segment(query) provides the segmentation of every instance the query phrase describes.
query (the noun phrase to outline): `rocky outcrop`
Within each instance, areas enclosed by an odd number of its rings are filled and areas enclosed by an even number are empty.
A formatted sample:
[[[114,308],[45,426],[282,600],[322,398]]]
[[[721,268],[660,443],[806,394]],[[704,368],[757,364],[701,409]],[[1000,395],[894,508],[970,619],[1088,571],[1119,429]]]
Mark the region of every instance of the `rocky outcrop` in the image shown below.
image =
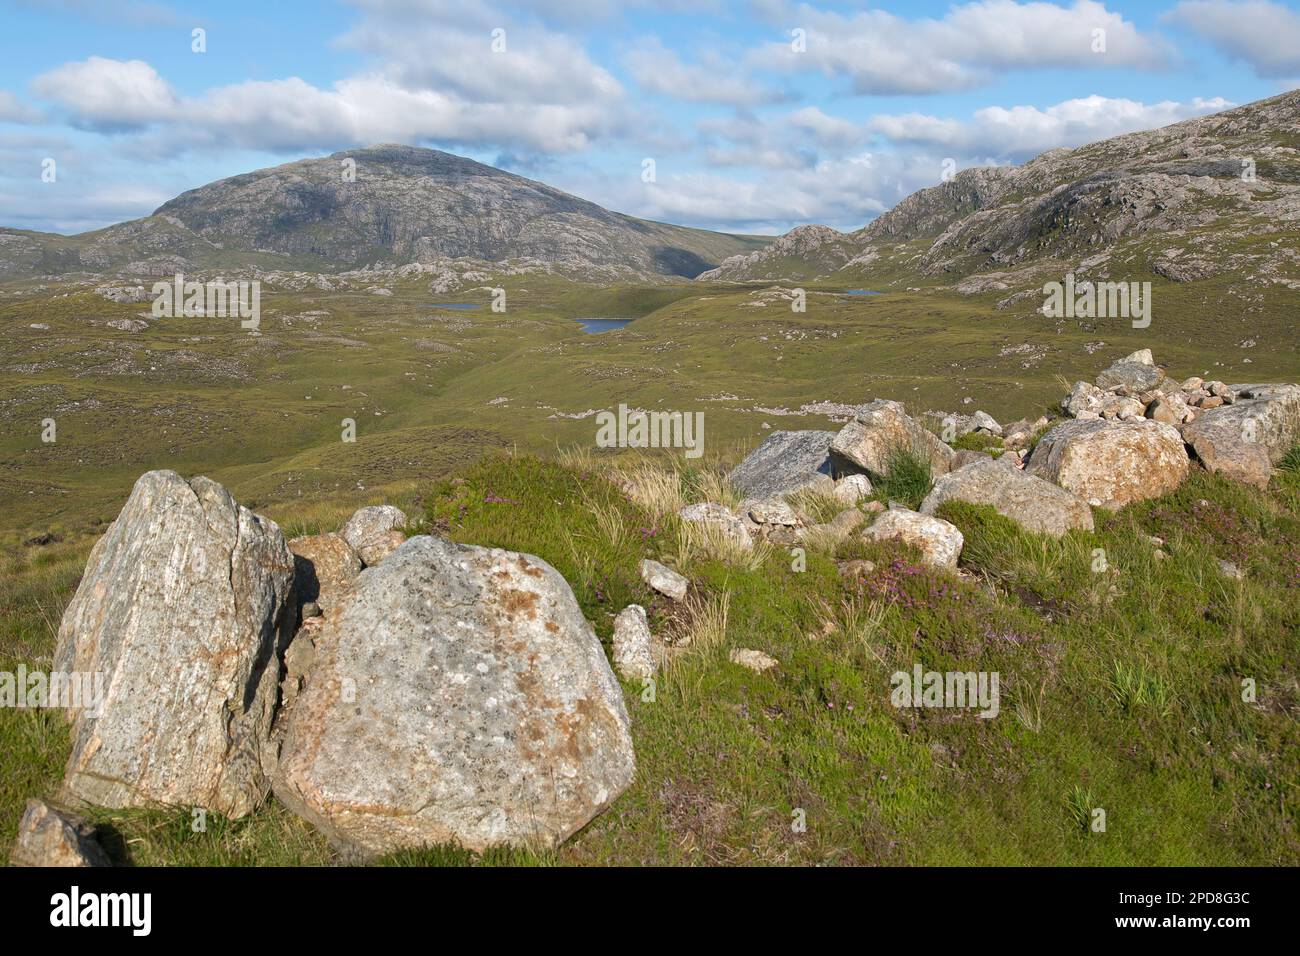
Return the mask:
[[[1058,537],[1073,529],[1092,531],[1094,527],[1092,511],[1085,501],[1049,481],[1024,472],[1004,461],[988,459],[973,463],[939,478],[919,509],[922,514],[933,515],[944,501],[952,500],[987,505],[1028,530]]]
[[[964,544],[964,537],[956,526],[942,519],[901,508],[891,508],[880,515],[863,533],[865,538],[875,541],[899,541],[920,551],[923,562],[935,568],[952,569],[956,567]]]
[[[42,800],[29,800],[19,826],[18,833],[10,856],[10,865],[20,867],[110,867],[111,862],[96,838],[92,827],[79,818]]]
[[[1173,426],[1146,419],[1124,422],[1093,419],[1062,422],[1042,436],[1027,463],[1026,470],[1031,474],[1054,482],[1093,506],[1115,509],[1135,501],[1160,496],[1177,488],[1187,476],[1190,464],[1181,436]]]
[[[833,486],[834,468],[831,459],[830,449],[836,433],[828,431],[774,431],[730,473],[729,479],[734,488],[747,497],[772,498],[787,495],[804,489],[825,490]]]
[[[268,739],[279,678],[278,650],[295,622],[290,598],[295,564],[278,526],[238,505],[224,488],[206,478],[184,479],[171,471],[153,471],[140,477],[120,514],[92,550],[83,578],[62,619],[54,661],[56,671],[103,675],[104,696],[95,708],[72,709],[72,746],[63,787],[67,797],[114,808],[160,804],[207,808],[235,818],[251,812],[267,793],[260,757]]]
[[[433,537],[416,536],[359,576],[341,607],[325,623],[314,665],[288,719],[275,787],[276,796],[349,852],[365,856],[429,844],[458,843],[475,851],[501,844],[555,845],[608,806],[633,779],[634,759],[623,695],[597,639],[564,579],[548,564],[531,555],[459,545]]]
[[[888,474],[891,466],[891,457],[901,451],[911,452],[930,462],[933,474],[938,475],[948,472],[954,454],[953,450],[933,434],[907,415],[902,404],[887,400],[876,400],[856,409],[854,419],[843,427],[831,443],[831,453],[856,468],[878,475]]]
[[[1300,439],[1300,385],[1237,385],[1230,388],[1234,398],[1233,403],[1204,411],[1182,429],[1182,435],[1206,469],[1233,479],[1261,487],[1269,482],[1274,467]]]

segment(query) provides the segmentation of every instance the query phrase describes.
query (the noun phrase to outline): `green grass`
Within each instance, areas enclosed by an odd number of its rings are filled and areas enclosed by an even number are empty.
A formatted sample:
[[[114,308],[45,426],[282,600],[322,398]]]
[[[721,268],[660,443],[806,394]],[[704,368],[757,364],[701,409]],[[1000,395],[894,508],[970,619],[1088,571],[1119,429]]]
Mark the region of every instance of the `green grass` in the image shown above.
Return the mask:
[[[941,510],[967,537],[961,577],[926,569],[904,548],[849,538],[832,552],[809,551],[804,571],[784,549],[771,548],[752,569],[695,552],[681,558],[680,527],[672,517],[655,518],[614,482],[614,461],[560,462],[497,454],[424,488],[418,523],[452,539],[536,553],[563,573],[604,641],[614,613],[633,601],[648,607],[652,629],[679,646],[648,702],[639,684],[626,686],[638,764],[636,780],[608,811],[555,851],[502,850],[479,856],[450,846],[402,852],[379,861],[382,865],[996,864],[1286,864],[1300,862],[1295,815],[1300,768],[1296,661],[1300,659],[1300,475],[1286,472],[1265,492],[1197,472],[1174,494],[1099,517],[1096,533],[1072,532],[1059,540],[1024,532],[989,508],[948,502]],[[93,816],[112,852],[122,861],[197,865],[330,864],[335,854],[311,828],[273,801],[243,821],[209,816],[201,833],[187,811],[99,811]],[[75,581],[79,551],[64,543],[53,558],[12,567],[6,575],[4,650],[10,660],[47,660],[59,609]],[[57,782],[68,741],[56,714],[0,713],[5,750],[0,822],[8,842],[25,797],[50,792]],[[927,670],[998,673],[1001,697],[999,716],[985,721],[970,711],[891,706],[891,675],[920,663]],[[636,572],[643,556],[673,562],[691,578],[696,596],[686,609],[648,591]],[[1254,542],[1244,583],[1219,577],[1211,556],[1238,546],[1244,533]],[[781,663],[761,676],[728,661],[737,647],[760,649]],[[287,507],[282,521],[327,528],[334,515]],[[871,559],[877,570],[856,581],[840,576],[837,561]],[[1245,677],[1259,689],[1255,703],[1242,700]],[[1155,557],[1150,534],[1165,538],[1165,559]],[[1090,827],[1095,809],[1105,810],[1105,832]]]
[[[897,501],[914,510],[918,508],[933,486],[932,466],[927,455],[907,447],[897,447],[888,452],[885,474],[873,478],[873,490],[881,501]]]

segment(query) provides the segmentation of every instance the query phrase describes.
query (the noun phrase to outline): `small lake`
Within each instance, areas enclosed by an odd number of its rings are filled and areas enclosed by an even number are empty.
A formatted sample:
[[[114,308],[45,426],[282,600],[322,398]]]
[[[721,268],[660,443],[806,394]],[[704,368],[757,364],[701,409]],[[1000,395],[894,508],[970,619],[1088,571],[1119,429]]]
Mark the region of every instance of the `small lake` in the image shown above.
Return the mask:
[[[426,303],[423,307],[428,308],[463,310],[475,310],[483,307],[479,304],[473,303]]]
[[[848,290],[843,290],[840,294],[858,296],[871,296],[884,294],[882,292],[873,290],[861,289],[850,289]]]
[[[624,318],[581,318],[577,319],[584,331],[589,334],[597,334],[622,328],[635,320]]]

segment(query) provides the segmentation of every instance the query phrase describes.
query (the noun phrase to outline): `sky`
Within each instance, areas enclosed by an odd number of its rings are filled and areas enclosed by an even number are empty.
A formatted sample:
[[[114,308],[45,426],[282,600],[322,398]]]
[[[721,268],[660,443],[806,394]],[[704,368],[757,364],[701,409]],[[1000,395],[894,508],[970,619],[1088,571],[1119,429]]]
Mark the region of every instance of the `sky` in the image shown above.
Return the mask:
[[[725,231],[774,235],[810,221],[855,230],[915,190],[940,182],[946,168],[1023,162],[1041,152],[1158,126],[1300,88],[1300,0],[1072,0],[1068,2],[855,2],[767,0],[368,0],[173,2],[166,0],[0,0],[0,225],[71,234],[146,215],[179,192],[238,173],[384,141],[446,149],[517,173],[635,216]]]

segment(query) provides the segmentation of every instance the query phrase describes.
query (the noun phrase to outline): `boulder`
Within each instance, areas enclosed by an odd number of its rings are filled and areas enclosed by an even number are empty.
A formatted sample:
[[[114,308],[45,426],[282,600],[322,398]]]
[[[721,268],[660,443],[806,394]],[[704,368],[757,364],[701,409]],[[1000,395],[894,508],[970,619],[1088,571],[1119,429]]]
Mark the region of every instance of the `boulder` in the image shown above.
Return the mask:
[[[744,548],[752,547],[752,537],[741,519],[724,505],[716,503],[701,503],[683,507],[678,513],[681,520],[688,523],[698,524],[715,529],[723,536],[732,540]]]
[[[944,520],[899,507],[890,509],[881,514],[863,533],[867,539],[878,541],[896,540],[912,546],[921,552],[924,563],[937,568],[955,568],[964,544],[964,537],[956,526]]]
[[[1148,407],[1146,411],[1146,417],[1168,424],[1177,425],[1190,421],[1195,417],[1195,413],[1187,403],[1180,392],[1162,396],[1154,400]]]
[[[849,506],[854,506],[862,499],[870,497],[873,493],[873,487],[868,477],[862,474],[853,474],[843,478],[836,483],[833,494],[836,499]]]
[[[1128,396],[1134,396],[1157,387],[1165,377],[1163,370],[1152,364],[1140,361],[1132,361],[1125,359],[1115,363],[1101,373],[1096,380],[1096,385],[1101,389]]]
[[[434,537],[417,535],[358,577],[340,608],[324,625],[312,670],[287,721],[275,785],[276,796],[351,856],[366,857],[408,847],[455,843],[476,851],[499,844],[556,846],[606,808],[631,782],[635,768],[629,722],[620,687],[568,584],[552,566],[531,555],[457,544]]]
[[[390,531],[403,529],[408,523],[408,519],[404,512],[394,506],[388,505],[362,507],[354,512],[342,529],[340,533],[350,546],[359,553],[368,546],[377,543]]]
[[[114,808],[163,804],[210,809],[234,818],[247,814],[262,801],[268,786],[260,762],[269,734],[279,679],[278,650],[287,642],[296,618],[291,596],[295,562],[277,525],[237,504],[223,486],[202,477],[186,481],[170,470],[143,474],[116,520],[93,548],[81,582],[62,619],[54,661],[56,671],[102,674],[106,694],[93,713],[84,708],[68,710],[74,726],[63,791],[71,799]]]
[[[1150,348],[1145,348],[1134,351],[1124,358],[1120,360],[1123,363],[1137,363],[1151,366],[1155,365],[1153,354]]]
[[[292,538],[288,543],[289,550],[294,555],[295,573],[295,592],[299,603],[315,603],[323,613],[330,613],[362,568],[362,560],[341,535],[332,533]]]
[[[852,468],[880,475],[888,474],[891,456],[898,450],[911,450],[930,461],[933,474],[943,474],[949,471],[954,451],[936,436],[908,416],[900,403],[886,400],[877,400],[856,408],[854,419],[845,425],[831,443],[832,454],[849,463]]]
[[[617,615],[614,622],[612,640],[612,657],[619,674],[628,679],[651,677],[655,672],[656,666],[652,645],[652,638],[645,609],[639,605],[632,604]]]
[[[675,601],[682,601],[686,595],[689,582],[684,576],[660,563],[646,558],[640,565],[640,573],[642,578],[651,588]]]
[[[1269,482],[1274,467],[1300,439],[1300,385],[1236,385],[1230,387],[1237,396],[1235,403],[1201,411],[1193,422],[1182,427],[1182,435],[1206,469],[1235,480],[1262,487]]]
[[[365,566],[369,567],[377,564],[408,539],[404,531],[393,529],[372,538],[359,550],[358,555]]]
[[[730,482],[741,494],[760,499],[780,497],[809,488],[823,490],[828,488],[834,477],[830,448],[835,432],[814,430],[776,431],[767,436],[729,475]]]
[[[1055,484],[992,460],[986,460],[973,463],[939,478],[919,509],[922,514],[933,515],[944,501],[957,500],[989,506],[1026,529],[1059,537],[1071,529],[1094,530],[1093,514],[1087,503]]]
[[[1075,420],[1057,425],[1041,437],[1027,463],[1026,470],[1031,474],[1052,481],[1094,506],[1116,509],[1134,501],[1160,496],[1177,488],[1187,476],[1190,463],[1177,429],[1157,421],[1141,419],[1136,421]]]
[[[781,499],[755,500],[744,502],[742,509],[756,525],[776,525],[788,527],[796,527],[803,523],[795,509]]]
[[[1079,381],[1074,384],[1070,393],[1061,403],[1062,410],[1068,415],[1077,419],[1095,419],[1099,417],[1106,395],[1104,391],[1096,386],[1086,382]]]
[[[21,867],[105,867],[113,865],[95,837],[93,828],[77,817],[40,800],[29,800],[19,826],[18,833],[11,853],[10,865]]]

